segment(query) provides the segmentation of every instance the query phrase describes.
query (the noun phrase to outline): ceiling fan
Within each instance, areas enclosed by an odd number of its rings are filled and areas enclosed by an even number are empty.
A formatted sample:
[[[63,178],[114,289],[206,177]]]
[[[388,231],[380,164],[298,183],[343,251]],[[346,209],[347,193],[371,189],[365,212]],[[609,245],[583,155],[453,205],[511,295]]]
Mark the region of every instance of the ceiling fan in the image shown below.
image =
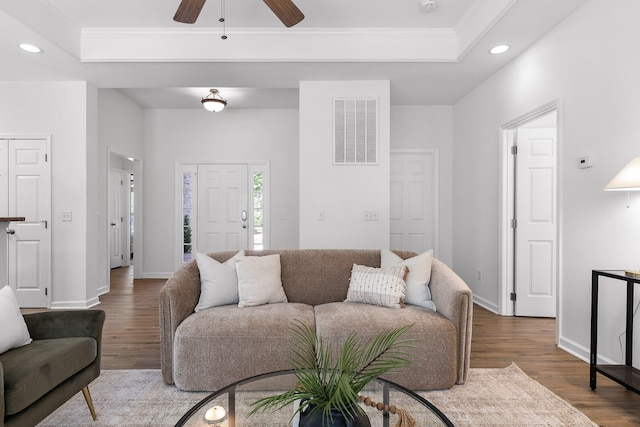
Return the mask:
[[[263,0],[272,11],[282,22],[287,27],[294,26],[304,19],[304,15],[291,0]],[[200,12],[203,7],[206,0],[182,0],[173,19],[178,22],[192,24],[196,21]]]

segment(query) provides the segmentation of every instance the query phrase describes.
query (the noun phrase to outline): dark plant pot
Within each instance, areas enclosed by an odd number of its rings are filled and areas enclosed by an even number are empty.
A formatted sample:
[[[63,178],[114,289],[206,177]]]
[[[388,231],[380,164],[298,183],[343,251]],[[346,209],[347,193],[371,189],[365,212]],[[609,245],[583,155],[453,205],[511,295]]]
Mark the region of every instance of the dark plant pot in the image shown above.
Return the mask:
[[[355,418],[347,418],[341,413],[334,409],[331,410],[332,417],[323,424],[322,413],[312,415],[311,412],[312,407],[308,405],[303,412],[300,412],[299,427],[371,427],[370,421],[367,415],[363,413],[358,413]]]

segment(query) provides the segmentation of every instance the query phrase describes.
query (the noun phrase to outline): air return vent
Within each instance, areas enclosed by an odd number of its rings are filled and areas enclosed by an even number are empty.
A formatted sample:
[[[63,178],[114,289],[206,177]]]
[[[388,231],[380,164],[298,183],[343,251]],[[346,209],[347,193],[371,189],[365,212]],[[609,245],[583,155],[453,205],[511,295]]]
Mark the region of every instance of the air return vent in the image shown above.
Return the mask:
[[[369,98],[360,99],[348,98],[335,98],[334,103],[334,164],[377,164],[377,123],[378,115],[377,100]]]

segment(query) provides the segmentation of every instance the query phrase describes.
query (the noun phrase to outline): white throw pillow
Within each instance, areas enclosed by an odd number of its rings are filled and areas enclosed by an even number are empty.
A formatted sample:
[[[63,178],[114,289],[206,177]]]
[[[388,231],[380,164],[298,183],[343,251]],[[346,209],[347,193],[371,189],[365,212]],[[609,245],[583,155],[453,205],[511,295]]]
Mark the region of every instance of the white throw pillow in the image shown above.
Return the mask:
[[[282,285],[281,276],[280,254],[274,254],[263,256],[254,256],[240,257],[236,265],[236,269],[238,277],[238,290],[239,300],[238,307],[247,307],[267,304],[288,302]]]
[[[352,270],[347,296],[346,302],[352,302],[370,304],[393,308],[404,308],[405,286],[404,278],[406,274],[406,266],[395,266],[383,268],[375,268],[354,264]]]
[[[406,278],[406,292],[405,303],[420,306],[436,311],[436,307],[432,300],[431,293],[429,286],[430,282],[433,254],[433,249],[411,258],[404,260],[394,253],[388,250],[381,250],[381,267],[396,266],[406,266],[408,270],[408,274]]]
[[[13,348],[19,347],[28,344],[32,342],[30,335],[23,317],[21,313],[17,299],[11,287],[6,284],[0,291],[0,353],[3,353]]]
[[[196,312],[212,307],[224,305],[235,304],[239,302],[238,291],[238,282],[236,270],[236,263],[238,259],[244,255],[244,251],[240,251],[224,263],[221,263],[205,254],[201,253],[196,253],[196,261],[200,272],[201,290],[199,301],[195,308]]]

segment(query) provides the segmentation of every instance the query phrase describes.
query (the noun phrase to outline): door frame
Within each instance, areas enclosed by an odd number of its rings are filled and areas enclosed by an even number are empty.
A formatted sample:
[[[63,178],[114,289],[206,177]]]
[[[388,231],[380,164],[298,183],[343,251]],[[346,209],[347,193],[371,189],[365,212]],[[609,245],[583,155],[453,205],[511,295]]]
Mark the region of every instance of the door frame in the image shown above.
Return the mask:
[[[54,241],[53,237],[53,220],[52,216],[53,210],[53,166],[52,143],[52,134],[0,134],[0,139],[5,140],[36,140],[40,139],[46,141],[46,148],[48,156],[49,168],[49,178],[47,211],[48,217],[48,245],[47,249],[48,255],[47,266],[44,268],[48,276],[47,281],[47,285],[48,291],[45,296],[45,303],[47,309],[51,308],[53,289],[53,261],[52,263]],[[0,256],[8,257],[8,247],[0,250]],[[7,263],[7,276],[9,266]]]
[[[271,236],[271,211],[270,207],[271,199],[271,188],[270,161],[248,161],[175,161],[174,184],[175,193],[174,206],[174,270],[178,269],[183,263],[183,184],[183,174],[187,172],[197,174],[198,165],[221,165],[240,164],[247,165],[248,181],[247,180],[248,189],[253,188],[253,174],[262,172],[264,177],[263,194],[264,198],[263,211],[263,246],[265,250],[270,248]],[[192,182],[192,190],[196,201],[193,212],[192,235],[192,248],[197,248],[197,226],[198,222],[197,205],[197,179]],[[254,225],[254,215],[250,214],[248,224],[249,229],[248,240],[249,250],[253,249],[254,242],[252,232]],[[248,193],[248,211],[252,213],[254,208],[253,203],[253,193]]]
[[[131,198],[130,175],[133,174],[133,170],[128,169],[110,168],[110,178],[111,178],[111,173],[117,173],[121,179],[120,208],[120,215],[123,219],[120,226],[120,250],[122,257],[120,267],[127,267],[131,265],[130,259],[132,250],[130,246],[131,240],[131,235],[130,231],[131,223],[130,212],[131,206],[130,202]],[[108,212],[111,213],[111,197],[108,198]],[[110,179],[108,185],[109,194],[111,194],[111,186],[112,184]],[[125,217],[127,221],[123,221]],[[111,249],[111,241],[110,243],[110,251]]]
[[[563,267],[562,260],[562,175],[562,157],[563,111],[561,99],[555,99],[504,124],[500,128],[499,154],[500,158],[500,191],[499,230],[499,243],[500,247],[499,264],[498,314],[506,316],[514,316],[514,305],[510,298],[513,285],[513,243],[510,230],[510,221],[513,217],[512,195],[514,190],[512,177],[514,173],[512,156],[510,150],[516,130],[524,125],[556,110],[557,118],[556,128],[557,136],[557,202],[556,211],[557,217],[557,252],[556,257],[557,267],[556,280],[557,284],[556,297],[556,342],[558,342],[562,314],[560,302],[562,298],[563,289],[561,280]]]
[[[106,180],[107,188],[104,194],[107,199],[105,206],[109,206],[109,177],[111,169],[119,169],[113,167],[111,160],[111,155],[113,155],[131,160],[133,163],[133,170],[135,186],[134,195],[134,236],[133,253],[134,251],[133,275],[134,279],[139,279],[143,278],[143,248],[143,226],[144,222],[143,207],[143,164],[142,160],[108,147],[106,152],[107,157]],[[100,295],[110,292],[110,284],[111,270],[109,266],[110,243],[109,234],[109,222],[106,218],[103,225],[105,230],[105,241],[107,261],[105,265],[106,269],[106,289],[98,289]],[[130,188],[127,184],[127,194],[129,194]]]

